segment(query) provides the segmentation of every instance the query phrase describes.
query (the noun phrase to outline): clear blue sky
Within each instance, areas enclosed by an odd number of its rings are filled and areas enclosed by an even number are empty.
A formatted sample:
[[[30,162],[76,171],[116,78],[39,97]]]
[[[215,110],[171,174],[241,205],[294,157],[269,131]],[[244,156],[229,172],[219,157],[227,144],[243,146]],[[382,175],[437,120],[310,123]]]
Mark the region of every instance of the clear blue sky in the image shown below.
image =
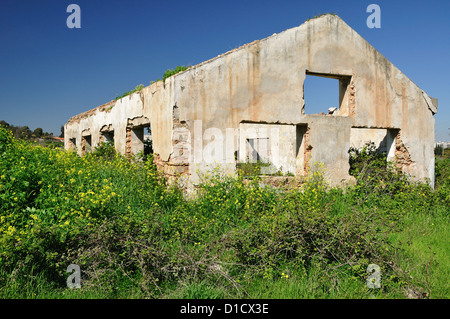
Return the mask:
[[[436,141],[450,140],[450,1],[387,1],[339,0],[311,1],[257,0],[222,1],[134,0],[123,1],[115,0],[48,0],[44,1],[0,0],[0,119],[14,125],[27,125],[33,130],[38,127],[59,136],[61,126],[72,116],[107,102],[138,84],[149,85],[151,80],[160,78],[166,69],[182,65],[194,65],[242,45],[300,25],[307,19],[326,12],[336,13],[340,17],[428,94],[439,99],[439,109],[436,115]],[[367,6],[373,2],[381,7],[381,29],[369,29],[366,24]],[[67,7],[72,2],[81,7],[81,29],[70,29],[66,27]]]

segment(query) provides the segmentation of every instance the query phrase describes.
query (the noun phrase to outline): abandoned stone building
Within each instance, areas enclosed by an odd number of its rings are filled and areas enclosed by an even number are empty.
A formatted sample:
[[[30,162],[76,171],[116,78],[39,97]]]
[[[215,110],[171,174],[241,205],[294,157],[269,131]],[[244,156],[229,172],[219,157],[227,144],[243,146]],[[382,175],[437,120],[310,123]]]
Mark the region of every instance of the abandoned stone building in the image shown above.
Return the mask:
[[[259,159],[272,163],[272,167],[295,176],[305,175],[313,163],[323,162],[324,175],[332,185],[341,185],[353,180],[349,173],[349,148],[362,146],[370,140],[400,169],[414,178],[434,184],[434,115],[437,111],[437,100],[430,97],[342,20],[336,15],[325,15],[306,22],[299,26],[240,47],[192,67],[165,80],[154,83],[137,92],[105,104],[71,118],[65,126],[65,149],[76,148],[80,156],[103,141],[113,141],[118,152],[130,155],[143,151],[146,128],[150,128],[155,163],[167,176],[177,176],[196,183],[201,173],[216,168],[225,173],[235,173],[237,163]],[[304,100],[304,82],[307,77],[324,77],[334,79],[339,87],[335,108],[325,108],[323,113],[312,114]]]

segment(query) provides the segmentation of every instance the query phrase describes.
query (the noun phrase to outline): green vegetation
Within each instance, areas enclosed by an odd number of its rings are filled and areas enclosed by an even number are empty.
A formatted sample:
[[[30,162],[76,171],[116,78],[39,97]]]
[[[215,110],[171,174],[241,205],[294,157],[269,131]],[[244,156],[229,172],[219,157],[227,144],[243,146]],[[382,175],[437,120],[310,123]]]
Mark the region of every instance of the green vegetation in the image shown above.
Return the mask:
[[[163,81],[164,81],[171,76],[175,75],[175,74],[179,73],[188,69],[188,67],[184,66],[178,66],[174,69],[170,69],[166,70],[166,71],[163,75]]]
[[[0,125],[5,129],[11,132],[12,136],[17,139],[27,140],[28,141],[33,142],[33,145],[46,147],[53,148],[64,148],[64,142],[53,137],[53,133],[44,132],[42,128],[37,128],[32,132],[28,126],[15,126],[10,124],[3,120],[1,120]],[[64,127],[63,125],[61,128],[61,133],[60,137],[63,137]]]
[[[174,69],[168,69],[163,75],[163,80],[159,79],[155,81],[151,81],[151,83],[154,83],[158,81],[164,81],[169,77],[178,73],[184,71],[188,69],[188,67],[184,66],[178,66]],[[116,97],[115,100],[116,101],[131,94],[139,91],[143,89],[144,87],[144,85],[143,84],[139,84],[132,90],[126,92]]]
[[[13,136],[18,139],[23,139],[34,140],[39,138],[48,139],[49,139],[53,137],[53,133],[44,132],[42,128],[37,128],[33,131],[32,132],[28,126],[18,126],[12,125],[1,119],[0,124],[0,125],[12,132]]]
[[[355,156],[351,168],[358,183],[346,189],[331,188],[324,182],[322,166],[314,164],[301,189],[280,190],[260,185],[258,176],[244,182],[243,176],[235,177],[213,175],[200,185],[196,198],[185,197],[180,189],[168,185],[153,166],[151,155],[146,161],[131,161],[115,153],[110,145],[104,145],[83,157],[68,151],[34,146],[29,142],[15,139],[9,131],[0,126],[0,298],[405,298],[410,295],[431,298],[448,298],[449,251],[448,238],[450,190],[449,159],[436,161],[436,189],[432,189],[425,184],[408,182],[405,176],[397,174],[386,165]],[[72,263],[81,267],[81,289],[66,288],[67,268]],[[366,281],[369,275],[366,270],[370,263],[381,266],[381,289],[367,288]]]
[[[122,98],[131,94],[139,91],[143,89],[144,87],[144,85],[142,84],[137,85],[133,90],[131,90],[126,92],[121,95],[116,97],[115,99],[116,101]]]
[[[435,147],[434,152],[437,157],[438,155],[438,158],[449,158],[450,156],[450,148],[445,148],[441,145],[439,145]]]
[[[259,175],[261,173],[261,169],[265,167],[269,167],[271,163],[260,162],[262,161],[258,161],[254,163],[249,162],[239,163],[237,165],[237,169],[238,171],[241,175],[250,177]]]
[[[169,77],[178,73],[184,71],[188,69],[188,67],[184,66],[178,66],[174,69],[168,69],[163,75],[163,80],[159,79],[155,81],[151,81],[151,83],[154,83],[158,81],[164,81]],[[139,84],[132,90],[126,92],[121,95],[119,95],[115,98],[115,102],[116,101],[131,94],[139,91],[143,89],[144,85],[143,84]]]
[[[176,74],[184,71],[188,69],[190,67],[188,66],[178,66],[174,69],[167,69],[165,73],[163,75],[162,79],[159,79],[155,81],[151,81],[151,85],[152,84],[159,81],[164,81],[171,76],[175,75]]]
[[[245,177],[252,178],[256,176],[282,176],[284,175],[281,169],[276,169],[271,162],[258,161],[253,162],[249,162],[237,163],[237,169],[239,174]],[[287,176],[293,176],[293,174],[288,173]]]

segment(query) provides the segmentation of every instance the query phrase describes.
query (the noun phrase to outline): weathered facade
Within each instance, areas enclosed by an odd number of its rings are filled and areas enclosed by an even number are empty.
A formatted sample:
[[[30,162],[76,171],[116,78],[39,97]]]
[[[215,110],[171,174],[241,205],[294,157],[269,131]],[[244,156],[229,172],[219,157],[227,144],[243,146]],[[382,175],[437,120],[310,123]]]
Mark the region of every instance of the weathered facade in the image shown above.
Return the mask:
[[[298,176],[304,175],[314,162],[323,162],[325,176],[332,185],[339,185],[350,181],[348,149],[352,146],[358,147],[371,140],[401,169],[416,179],[434,181],[434,115],[437,111],[437,100],[430,97],[336,15],[326,15],[306,22],[299,26],[243,46],[200,64],[116,101],[112,101],[82,114],[72,117],[65,126],[65,149],[76,147],[80,155],[104,140],[113,140],[117,150],[124,154],[135,154],[143,149],[143,128],[150,126],[155,160],[161,171],[170,176],[184,176],[195,183],[201,173],[219,166],[222,171],[233,173],[236,169],[236,163],[256,159],[268,160],[278,169]],[[333,78],[339,81],[339,106],[327,114],[308,114],[308,107],[304,101],[304,82],[307,75]]]

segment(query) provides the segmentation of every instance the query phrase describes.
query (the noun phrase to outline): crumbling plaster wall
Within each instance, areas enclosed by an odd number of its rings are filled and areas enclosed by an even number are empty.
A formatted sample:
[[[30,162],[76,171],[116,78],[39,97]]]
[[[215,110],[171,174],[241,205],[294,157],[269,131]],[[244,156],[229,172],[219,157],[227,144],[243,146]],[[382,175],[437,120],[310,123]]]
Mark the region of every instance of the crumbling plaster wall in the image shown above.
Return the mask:
[[[100,132],[103,126],[107,126],[114,131],[114,142],[116,150],[123,154],[126,154],[126,135],[128,123],[137,123],[134,125],[142,125],[149,121],[152,129],[153,148],[155,153],[158,153],[162,159],[168,160],[172,151],[171,140],[172,129],[173,125],[172,110],[173,99],[170,93],[173,83],[173,79],[168,79],[165,83],[159,82],[145,88],[141,92],[134,93],[116,101],[112,101],[104,105],[71,118],[65,126],[65,145],[66,149],[70,148],[70,137],[76,137],[76,145],[81,145],[81,136],[83,131],[87,130],[91,131],[93,147],[97,146],[100,141]],[[81,148],[77,148],[78,152],[81,154]]]
[[[391,128],[400,130],[401,140],[409,152],[411,163],[402,169],[420,179],[428,178],[433,181],[434,171],[434,117],[423,96],[422,90],[401,72],[374,48],[337,16],[327,15],[309,21],[300,26],[249,44],[192,68],[175,77],[175,100],[180,107],[182,119],[188,123],[196,118],[202,120],[204,127],[216,127],[223,130],[228,127],[238,127],[242,121],[288,124],[305,124],[309,126],[310,154],[310,163],[323,162],[329,179],[338,183],[350,180],[348,154],[351,127]],[[347,116],[333,115],[304,115],[303,83],[307,71],[325,74],[351,76],[351,88]]]
[[[327,179],[334,184],[340,184],[350,181],[348,152],[352,128],[371,128],[396,129],[400,133],[396,137],[396,154],[405,159],[398,163],[403,170],[419,179],[429,178],[433,184],[434,168],[434,114],[437,110],[433,100],[336,15],[326,15],[306,22],[300,26],[248,44],[193,67],[162,82],[157,82],[136,93],[72,118],[66,126],[66,149],[70,146],[69,137],[77,137],[77,145],[81,145],[82,130],[91,129],[93,148],[99,140],[99,132],[102,126],[111,124],[114,129],[116,148],[124,154],[127,119],[143,116],[150,120],[152,131],[154,152],[159,165],[164,167],[168,164],[181,165],[166,171],[189,173],[192,180],[198,180],[198,170],[210,170],[213,164],[197,159],[195,163],[184,160],[176,162],[174,154],[176,142],[180,137],[176,130],[181,129],[188,132],[191,146],[205,146],[202,136],[207,128],[216,128],[224,134],[228,128],[238,129],[243,122],[285,125],[297,125],[306,129],[301,153],[295,150],[291,153],[306,157],[291,160],[305,167],[296,168],[297,173],[302,172],[316,162],[323,162]],[[307,72],[344,77],[350,79],[342,108],[332,115],[306,114],[308,106],[304,101],[303,83]],[[227,143],[224,147],[239,151],[239,139],[237,135],[232,144]],[[232,173],[236,165],[224,159],[223,170]],[[195,135],[195,121],[201,121],[201,136]],[[291,143],[298,147],[300,143]]]

